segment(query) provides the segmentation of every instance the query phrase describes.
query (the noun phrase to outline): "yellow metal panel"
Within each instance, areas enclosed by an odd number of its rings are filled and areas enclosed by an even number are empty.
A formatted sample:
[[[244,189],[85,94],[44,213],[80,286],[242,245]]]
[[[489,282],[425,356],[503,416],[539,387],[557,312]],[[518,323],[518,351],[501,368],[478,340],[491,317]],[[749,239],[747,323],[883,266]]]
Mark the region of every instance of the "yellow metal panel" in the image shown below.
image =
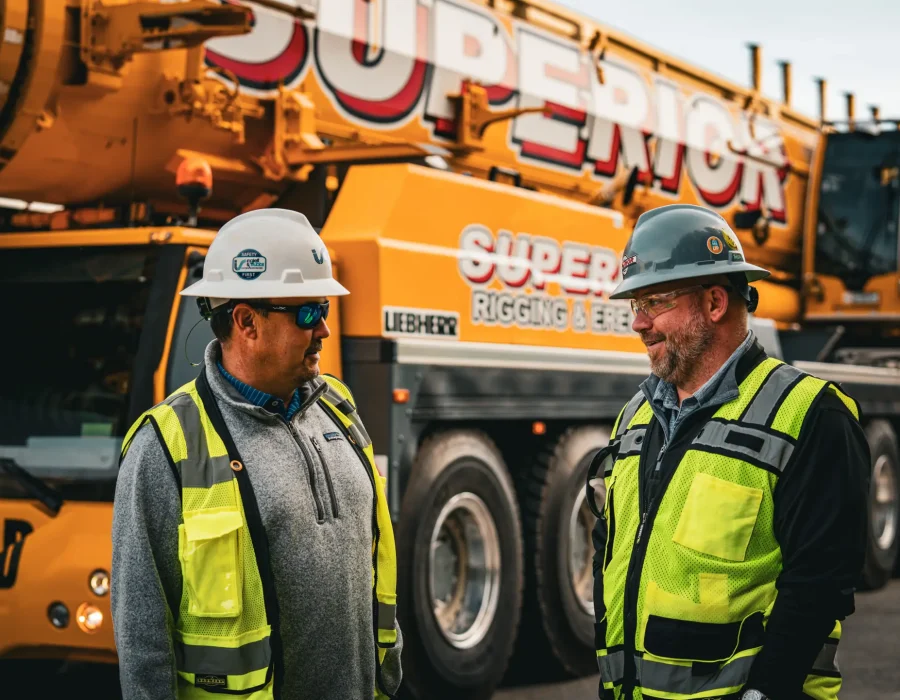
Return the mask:
[[[412,165],[380,165],[352,169],[321,234],[340,259],[343,281],[352,294],[342,299],[342,332],[349,336],[393,336],[644,352],[643,346],[630,328],[632,317],[628,304],[603,298],[601,284],[608,290],[617,283],[621,253],[629,234],[619,214],[563,199]],[[506,324],[498,314],[496,304],[521,298],[516,304],[555,306],[557,315],[518,317]],[[421,333],[410,334],[407,320],[394,316],[394,308],[422,317]],[[457,334],[434,334],[439,323],[427,315],[457,319]],[[495,242],[493,254],[471,247],[472,235]],[[576,331],[576,305],[583,305],[588,328]],[[601,328],[599,319],[612,317],[619,321],[616,328]],[[485,257],[481,268],[473,270],[471,257]],[[512,250],[501,248],[514,239]],[[560,326],[542,323],[559,320]],[[492,269],[489,280],[483,273]]]
[[[136,227],[134,228],[82,230],[51,232],[37,232],[6,234],[0,234],[0,249],[5,248],[63,247],[80,246],[126,245],[144,245],[149,243],[164,244],[182,244],[208,247],[216,232],[206,230],[177,227]]]
[[[821,298],[812,295],[806,299],[806,318],[813,320],[870,320],[874,322],[885,321],[900,322],[900,284],[896,273],[890,273],[870,278],[860,293],[849,293],[843,281],[834,277],[822,275],[815,275],[822,292]]]
[[[24,539],[16,580],[13,588],[0,591],[0,657],[23,650],[41,658],[66,658],[74,653],[91,660],[115,661],[116,656],[109,596],[96,597],[89,588],[90,574],[99,567],[109,572],[111,564],[111,540],[112,504],[66,501],[56,517],[49,517],[37,502],[26,500],[2,500],[3,515],[7,522],[14,520],[24,521],[33,529]],[[101,627],[93,634],[85,634],[75,622],[75,613],[81,602],[91,602],[104,615]],[[70,623],[66,629],[55,629],[47,618],[48,605],[54,601],[63,601],[69,609]]]

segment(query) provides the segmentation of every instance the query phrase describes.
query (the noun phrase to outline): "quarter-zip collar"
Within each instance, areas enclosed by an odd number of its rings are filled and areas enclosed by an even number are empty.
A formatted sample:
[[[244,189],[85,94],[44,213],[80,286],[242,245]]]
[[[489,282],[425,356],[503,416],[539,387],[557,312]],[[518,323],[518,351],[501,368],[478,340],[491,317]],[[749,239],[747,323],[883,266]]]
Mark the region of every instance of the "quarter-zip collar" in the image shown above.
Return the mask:
[[[235,408],[267,422],[278,420],[288,420],[285,412],[271,410],[269,407],[256,403],[235,384],[227,379],[219,368],[221,361],[221,346],[218,340],[214,339],[207,346],[205,353],[205,372],[210,386],[217,398]],[[302,385],[295,390],[294,399],[298,405],[290,417],[292,421],[302,417],[305,413],[327,390],[327,385],[323,379],[317,377]],[[263,393],[244,384],[248,391],[263,395]]]

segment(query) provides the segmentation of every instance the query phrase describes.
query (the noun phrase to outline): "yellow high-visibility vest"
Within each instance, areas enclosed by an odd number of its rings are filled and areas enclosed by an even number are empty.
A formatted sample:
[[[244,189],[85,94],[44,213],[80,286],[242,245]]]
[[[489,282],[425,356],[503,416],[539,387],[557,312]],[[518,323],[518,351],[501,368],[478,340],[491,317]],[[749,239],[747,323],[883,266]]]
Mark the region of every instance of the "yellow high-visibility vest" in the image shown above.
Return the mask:
[[[210,698],[210,691],[228,690],[228,697],[272,700],[277,655],[272,649],[281,642],[272,627],[274,587],[266,554],[261,521],[249,479],[210,390],[203,371],[197,378],[176,390],[162,402],[142,414],[126,434],[121,451],[124,459],[135,433],[146,421],[152,424],[173,466],[181,473],[183,523],[178,526],[178,551],[184,582],[178,617],[173,621],[176,664],[179,679],[179,698]],[[373,489],[372,590],[375,646],[379,664],[374,698],[388,698],[380,687],[380,668],[388,649],[396,645],[396,551],[384,481],[375,464],[372,443],[358,415],[351,392],[341,381],[329,375],[322,375],[328,387],[318,401],[338,423],[370,473]]]
[[[791,467],[791,458],[810,408],[825,391],[834,391],[858,421],[858,405],[835,386],[770,357],[759,364],[741,383],[738,397],[720,407],[693,440],[659,496],[641,510],[638,479],[642,448],[654,413],[640,391],[625,407],[616,419],[610,444],[596,455],[588,472],[587,500],[607,522],[608,534],[602,568],[605,616],[597,623],[597,655],[605,696],[686,700],[732,694],[743,688],[763,641],[763,634],[778,592],[774,584],[782,566],[781,552],[773,530],[773,492],[782,472]],[[815,700],[835,700],[842,681],[834,659],[842,628],[837,621],[805,681],[803,691]],[[595,505],[592,481],[602,473],[607,495],[601,514]]]

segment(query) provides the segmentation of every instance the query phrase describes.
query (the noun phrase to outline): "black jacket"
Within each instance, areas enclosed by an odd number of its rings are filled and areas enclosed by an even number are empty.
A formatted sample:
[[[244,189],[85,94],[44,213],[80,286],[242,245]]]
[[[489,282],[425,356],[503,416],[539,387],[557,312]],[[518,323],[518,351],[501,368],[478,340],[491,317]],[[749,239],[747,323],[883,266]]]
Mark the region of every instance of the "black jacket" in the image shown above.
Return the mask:
[[[746,687],[759,690],[775,700],[803,698],[801,685],[835,623],[854,612],[854,589],[863,568],[867,536],[867,511],[871,458],[863,427],[831,390],[814,404],[799,437],[793,462],[781,477],[774,490],[774,531],[782,552],[783,568],[776,583],[778,594],[766,629],[764,646],[755,661]],[[679,464],[690,443],[719,407],[704,408],[689,416],[665,454],[661,474]],[[652,418],[648,431],[647,457],[642,464],[639,480],[644,504],[660,497],[659,488],[663,478],[651,478],[664,433],[656,417]],[[607,522],[598,518],[593,533],[594,604],[597,621],[604,616],[602,568]],[[767,355],[757,342],[738,362],[735,375],[739,384]]]

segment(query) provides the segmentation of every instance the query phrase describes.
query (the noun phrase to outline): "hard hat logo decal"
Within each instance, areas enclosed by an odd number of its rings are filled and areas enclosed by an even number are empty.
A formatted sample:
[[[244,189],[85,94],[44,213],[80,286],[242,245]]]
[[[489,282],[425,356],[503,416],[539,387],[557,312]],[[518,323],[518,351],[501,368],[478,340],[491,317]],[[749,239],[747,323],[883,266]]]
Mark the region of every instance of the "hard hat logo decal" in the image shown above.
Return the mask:
[[[633,255],[622,260],[622,265],[621,265],[623,276],[626,272],[627,268],[633,265],[637,262],[637,256]]]
[[[253,280],[257,278],[267,270],[266,258],[257,251],[253,249],[244,249],[233,258],[232,265],[233,272],[243,279],[248,280]]]
[[[723,249],[722,243],[719,238],[712,236],[707,239],[707,246],[711,253],[717,255],[721,253]]]
[[[313,249],[312,252],[315,262],[319,264],[323,264],[325,260],[325,252],[324,248],[319,251]]]
[[[721,233],[726,245],[732,250],[737,250],[738,247],[735,241],[729,233],[723,230]]]

